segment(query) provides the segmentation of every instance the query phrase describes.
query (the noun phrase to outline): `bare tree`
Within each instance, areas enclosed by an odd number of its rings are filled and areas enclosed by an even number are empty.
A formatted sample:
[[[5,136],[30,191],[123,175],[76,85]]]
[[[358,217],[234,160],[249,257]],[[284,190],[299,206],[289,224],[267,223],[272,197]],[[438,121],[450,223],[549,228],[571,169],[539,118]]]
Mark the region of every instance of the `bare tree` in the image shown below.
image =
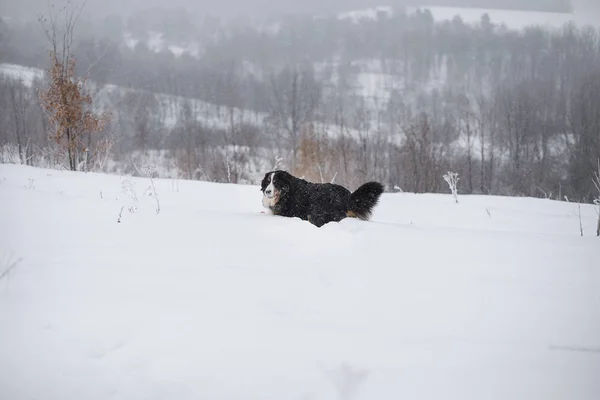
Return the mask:
[[[482,93],[476,97],[477,111],[475,118],[477,123],[477,128],[479,132],[480,146],[480,159],[481,163],[480,174],[480,189],[481,193],[486,193],[489,189],[489,187],[486,188],[486,173],[485,150],[486,131],[488,130],[490,115],[488,101],[485,95]],[[490,157],[491,163],[493,160],[493,152]],[[492,152],[493,145],[490,145],[490,152]]]
[[[472,193],[474,189],[473,180],[473,139],[474,134],[472,125],[473,115],[469,99],[466,95],[459,95],[456,101],[457,113],[458,115],[455,119],[459,135],[464,134],[466,141],[467,173],[467,180],[469,193]]]
[[[356,177],[361,181],[364,181],[369,174],[369,160],[371,121],[371,113],[365,98],[361,96],[358,100],[353,117],[354,117],[353,127],[358,136],[358,140],[359,150],[356,158],[357,164],[356,166],[360,176]]]
[[[576,90],[570,103],[569,124],[573,134],[573,146],[571,150],[571,158],[569,168],[571,184],[576,194],[580,197],[585,197],[589,199],[592,189],[589,184],[590,180],[594,178],[592,174],[595,169],[597,159],[600,152],[600,109],[598,105],[600,101],[600,71],[584,76]]]
[[[205,148],[204,143],[198,140],[203,138],[199,133],[200,129],[195,108],[189,100],[185,100],[182,104],[178,118],[178,125],[172,133],[177,136],[177,142],[175,146],[183,151],[179,159],[180,168],[183,169],[187,179],[197,179],[196,172],[200,170],[200,162],[198,152],[198,146],[204,152]]]
[[[411,125],[404,130],[406,137],[403,146],[404,157],[404,162],[415,193],[432,192],[438,190],[437,178],[439,175],[439,168],[440,160],[443,154],[441,145],[435,144],[432,139],[433,134],[429,120],[427,115],[422,115],[417,122]]]
[[[15,132],[19,155],[20,159],[23,164],[28,164],[30,147],[29,146],[28,122],[26,117],[29,113],[29,109],[32,104],[27,88],[19,81],[12,81],[9,85],[9,90],[12,107]]]
[[[449,171],[443,176],[444,179],[448,184],[456,203],[458,203],[458,199],[457,184],[460,179],[457,173]]]
[[[298,66],[284,68],[285,69],[271,79],[271,85],[273,97],[273,101],[271,105],[271,113],[278,126],[282,128],[289,136],[293,159],[291,164],[293,170],[295,167],[298,147],[301,129],[307,123],[313,121],[315,113],[321,94],[321,90],[315,79],[312,68],[306,68],[302,69]]]
[[[598,159],[598,164],[597,171],[594,172],[594,177],[593,182],[595,187],[597,191],[597,196],[594,200],[594,204],[598,207],[597,211],[598,215],[597,230],[597,234],[600,238],[600,159]]]

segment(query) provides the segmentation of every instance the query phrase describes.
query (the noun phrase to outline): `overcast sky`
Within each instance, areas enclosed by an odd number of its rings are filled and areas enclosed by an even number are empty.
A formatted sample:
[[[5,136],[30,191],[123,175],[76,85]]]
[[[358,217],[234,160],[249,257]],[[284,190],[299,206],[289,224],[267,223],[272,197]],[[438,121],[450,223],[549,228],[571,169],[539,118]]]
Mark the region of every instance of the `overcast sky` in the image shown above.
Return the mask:
[[[239,15],[250,15],[254,17],[267,16],[276,16],[285,13],[327,13],[336,11],[373,6],[374,5],[399,3],[401,1],[355,0],[223,0],[87,0],[85,10],[89,13],[94,13],[101,17],[112,13],[116,13],[126,16],[136,10],[158,6],[173,8],[178,7],[184,7],[195,14],[209,13],[215,15],[226,17],[233,17]],[[0,15],[18,16],[22,17],[35,14],[46,9],[48,1],[53,1],[56,5],[64,4],[66,0],[0,0]],[[82,4],[82,0],[73,0],[73,4]]]
[[[87,0],[85,8],[86,14],[92,14],[100,18],[113,13],[117,13],[126,17],[133,11],[156,6],[173,7],[184,7],[192,13],[199,16],[208,13],[223,17],[250,16],[254,18],[279,16],[286,13],[299,13],[322,14],[345,11],[379,5],[393,5],[412,1],[428,4],[476,4],[487,0],[337,0]],[[48,2],[52,2],[57,5],[65,4],[65,0],[0,0],[0,16],[10,16],[29,19],[46,10]],[[600,0],[572,0],[577,11],[600,15]],[[537,0],[539,4],[556,0]],[[499,5],[512,0],[497,0]],[[75,4],[82,4],[82,0],[71,0]]]

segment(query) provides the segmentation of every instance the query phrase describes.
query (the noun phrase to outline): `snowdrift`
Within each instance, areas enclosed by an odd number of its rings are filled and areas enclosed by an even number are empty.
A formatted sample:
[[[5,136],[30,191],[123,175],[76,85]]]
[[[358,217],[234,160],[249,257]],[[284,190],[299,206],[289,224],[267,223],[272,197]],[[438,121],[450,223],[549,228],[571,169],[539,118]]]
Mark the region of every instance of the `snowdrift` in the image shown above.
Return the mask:
[[[259,187],[170,180],[155,180],[0,165],[0,273],[14,266],[0,281],[0,398],[10,400],[195,399],[597,399],[600,393],[600,240],[593,235],[597,215],[591,206],[581,206],[584,237],[580,237],[577,204],[547,200],[459,195],[459,205],[448,195],[385,194],[371,221],[346,220],[317,228],[306,222],[263,214]]]

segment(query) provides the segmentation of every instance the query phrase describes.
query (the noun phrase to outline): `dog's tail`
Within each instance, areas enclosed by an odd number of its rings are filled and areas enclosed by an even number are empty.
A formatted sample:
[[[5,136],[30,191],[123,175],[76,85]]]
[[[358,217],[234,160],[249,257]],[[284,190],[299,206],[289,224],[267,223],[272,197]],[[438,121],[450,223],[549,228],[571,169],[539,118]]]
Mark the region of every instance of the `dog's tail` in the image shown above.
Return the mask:
[[[351,194],[346,215],[350,217],[358,218],[362,220],[369,220],[371,216],[373,209],[377,204],[381,195],[384,191],[384,186],[377,182],[369,182],[364,184]]]

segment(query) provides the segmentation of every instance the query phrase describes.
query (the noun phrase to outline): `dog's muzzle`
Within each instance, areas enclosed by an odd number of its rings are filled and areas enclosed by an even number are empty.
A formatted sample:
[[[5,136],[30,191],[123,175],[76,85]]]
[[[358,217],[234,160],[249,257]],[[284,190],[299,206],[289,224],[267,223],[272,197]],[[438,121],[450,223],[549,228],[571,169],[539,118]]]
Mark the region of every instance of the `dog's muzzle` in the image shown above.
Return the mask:
[[[264,192],[263,195],[262,203],[265,208],[270,208],[274,207],[277,202],[278,198],[277,193],[274,191],[269,190]]]

